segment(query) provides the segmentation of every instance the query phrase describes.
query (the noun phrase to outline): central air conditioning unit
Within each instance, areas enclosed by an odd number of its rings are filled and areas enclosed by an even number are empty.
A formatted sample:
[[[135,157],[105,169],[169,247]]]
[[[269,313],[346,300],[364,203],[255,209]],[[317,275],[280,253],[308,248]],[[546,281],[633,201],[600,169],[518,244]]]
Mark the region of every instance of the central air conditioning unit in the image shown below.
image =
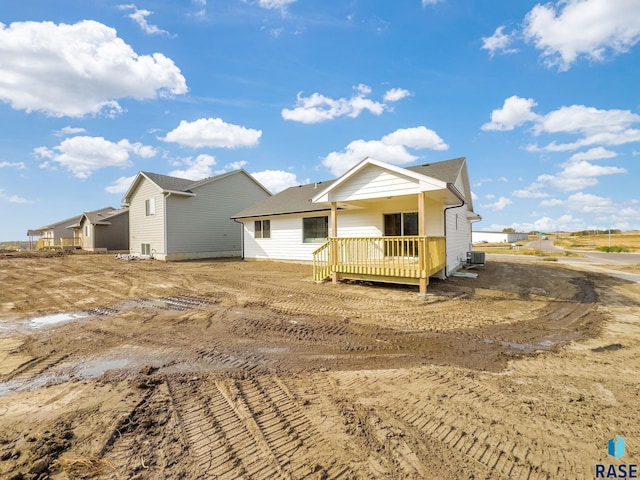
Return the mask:
[[[470,251],[468,252],[467,253],[467,265],[481,266],[479,265],[484,266],[485,264],[485,252],[480,252]]]

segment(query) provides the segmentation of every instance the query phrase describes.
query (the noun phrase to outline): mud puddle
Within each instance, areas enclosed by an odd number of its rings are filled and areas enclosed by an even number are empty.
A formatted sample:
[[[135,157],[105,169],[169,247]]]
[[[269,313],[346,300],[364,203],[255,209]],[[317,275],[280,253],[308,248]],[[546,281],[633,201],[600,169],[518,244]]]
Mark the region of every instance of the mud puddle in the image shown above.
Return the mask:
[[[59,313],[29,318],[21,320],[11,319],[0,320],[0,334],[7,335],[15,333],[25,333],[30,331],[43,329],[61,324],[88,318],[93,316],[86,312],[68,312],[66,313]]]
[[[98,317],[116,315],[121,312],[137,309],[150,309],[176,311],[181,312],[193,309],[201,309],[213,305],[213,302],[201,298],[180,296],[172,297],[146,298],[129,299],[111,307],[102,307],[75,312],[62,312],[23,319],[8,318],[4,319],[0,318],[0,335],[4,336],[16,333],[27,333],[31,331],[44,329],[66,323]]]
[[[0,383],[0,397],[16,392],[33,390],[51,385],[95,379],[107,374],[118,376],[129,376],[136,373],[142,369],[152,369],[156,370],[175,363],[175,358],[167,354],[157,355],[144,351],[138,347],[119,348],[120,351],[101,356],[75,358],[66,360],[55,365],[43,372],[30,376],[22,374]]]

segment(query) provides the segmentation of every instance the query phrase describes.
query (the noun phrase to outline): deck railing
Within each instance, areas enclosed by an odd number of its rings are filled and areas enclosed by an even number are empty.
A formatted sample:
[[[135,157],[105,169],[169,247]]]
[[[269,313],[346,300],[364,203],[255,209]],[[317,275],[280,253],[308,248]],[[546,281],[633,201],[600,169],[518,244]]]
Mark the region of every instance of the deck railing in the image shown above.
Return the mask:
[[[81,239],[77,237],[73,237],[53,238],[45,237],[39,239],[37,243],[37,250],[55,249],[76,248],[81,248]]]
[[[405,278],[409,284],[423,278],[427,278],[445,267],[446,263],[445,244],[444,237],[396,236],[384,236],[386,237],[331,238],[313,253],[313,276],[315,281],[322,281],[335,273],[344,278],[380,277],[381,282],[390,279],[401,284]]]

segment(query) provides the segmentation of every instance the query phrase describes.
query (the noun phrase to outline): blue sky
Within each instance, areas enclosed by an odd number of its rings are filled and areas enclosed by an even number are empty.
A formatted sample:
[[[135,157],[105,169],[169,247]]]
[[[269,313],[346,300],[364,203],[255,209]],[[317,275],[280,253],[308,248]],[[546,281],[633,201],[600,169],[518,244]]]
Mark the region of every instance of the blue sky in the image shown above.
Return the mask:
[[[567,0],[550,2],[447,0],[324,0],[139,0],[129,3],[106,0],[27,0],[3,5],[0,22],[0,240],[26,239],[26,230],[105,206],[118,206],[134,175],[140,170],[197,179],[242,167],[275,192],[291,185],[335,178],[367,155],[403,166],[466,156],[476,210],[483,218],[475,230],[578,230],[590,228],[640,229],[640,14],[640,0]]]

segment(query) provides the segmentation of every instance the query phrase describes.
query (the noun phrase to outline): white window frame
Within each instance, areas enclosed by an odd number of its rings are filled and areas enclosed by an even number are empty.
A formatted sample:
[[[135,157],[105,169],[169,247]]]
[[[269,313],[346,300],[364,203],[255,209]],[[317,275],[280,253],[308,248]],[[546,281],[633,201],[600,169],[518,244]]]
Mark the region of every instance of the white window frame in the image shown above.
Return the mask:
[[[254,238],[261,239],[270,239],[271,237],[270,219],[263,220],[258,220],[254,221]],[[265,225],[267,227],[265,230]],[[266,234],[265,236],[265,232],[267,232]]]
[[[155,198],[151,198],[146,200],[145,201],[145,216],[154,216],[156,212],[155,209]]]

